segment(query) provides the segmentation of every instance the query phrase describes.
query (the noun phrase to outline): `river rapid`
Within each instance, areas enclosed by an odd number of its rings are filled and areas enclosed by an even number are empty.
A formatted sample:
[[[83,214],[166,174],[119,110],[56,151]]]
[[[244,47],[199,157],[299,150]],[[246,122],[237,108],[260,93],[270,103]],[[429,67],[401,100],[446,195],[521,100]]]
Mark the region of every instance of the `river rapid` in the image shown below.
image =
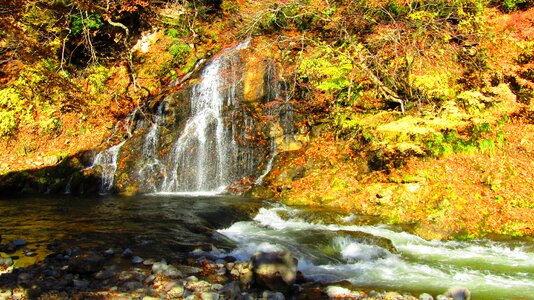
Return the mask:
[[[206,245],[214,245],[212,255],[229,255],[246,260],[256,251],[290,250],[299,260],[299,268],[307,278],[325,281],[349,280],[358,289],[394,290],[418,295],[423,292],[435,295],[443,293],[452,286],[462,286],[471,289],[474,299],[534,299],[534,242],[532,238],[495,240],[447,241],[426,241],[398,227],[376,223],[367,217],[352,215],[338,215],[295,208],[241,197],[197,194],[171,194],[140,195],[132,198],[106,197],[97,198],[59,197],[41,197],[0,200],[0,233],[5,243],[11,240],[22,239],[27,242],[32,254],[13,253],[20,258],[15,262],[20,266],[35,263],[51,252],[52,246],[132,249],[135,253],[146,258],[171,257],[200,246],[206,250]]]

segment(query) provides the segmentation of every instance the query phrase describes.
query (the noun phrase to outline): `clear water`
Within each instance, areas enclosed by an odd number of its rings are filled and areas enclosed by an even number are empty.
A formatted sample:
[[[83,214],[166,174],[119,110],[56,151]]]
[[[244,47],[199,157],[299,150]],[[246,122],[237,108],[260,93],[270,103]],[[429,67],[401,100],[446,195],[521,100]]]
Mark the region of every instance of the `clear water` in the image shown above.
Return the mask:
[[[63,248],[78,247],[100,249],[104,250],[110,248],[120,249],[131,248],[135,254],[147,258],[164,258],[171,257],[180,249],[189,245],[213,244],[221,249],[232,244],[219,238],[215,229],[230,226],[234,221],[249,218],[250,211],[257,211],[262,202],[248,199],[229,196],[204,194],[199,193],[195,195],[148,195],[129,198],[107,197],[82,198],[70,196],[58,197],[40,197],[0,200],[0,233],[4,244],[12,240],[20,238],[28,242],[28,248],[37,250],[38,256],[34,260],[44,257],[52,251],[46,250],[49,244],[57,243]],[[20,252],[15,254],[24,257]]]

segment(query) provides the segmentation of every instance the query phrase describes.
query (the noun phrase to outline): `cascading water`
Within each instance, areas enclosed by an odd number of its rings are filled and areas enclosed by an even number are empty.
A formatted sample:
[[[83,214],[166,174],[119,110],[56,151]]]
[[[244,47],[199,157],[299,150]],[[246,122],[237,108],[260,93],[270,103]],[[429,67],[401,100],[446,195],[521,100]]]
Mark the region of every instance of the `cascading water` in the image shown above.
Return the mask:
[[[98,165],[101,169],[101,182],[100,193],[104,194],[105,193],[109,192],[113,185],[115,173],[117,169],[117,161],[119,152],[121,148],[124,143],[124,141],[118,144],[98,153],[95,158],[93,164],[90,168],[93,168]]]
[[[171,94],[158,103],[151,120],[144,119],[139,121],[132,137],[127,140],[123,150],[118,154],[124,161],[121,179],[127,178],[128,183],[118,182],[123,187],[129,184],[138,185],[140,192],[180,193],[205,192],[217,193],[225,191],[230,184],[243,180],[263,178],[272,164],[272,160],[277,152],[276,141],[282,134],[284,139],[291,136],[294,129],[289,100],[282,90],[282,84],[273,61],[266,59],[254,67],[249,66],[248,40],[234,47],[226,50],[216,57],[207,62],[197,75],[187,75],[191,80],[185,92]],[[105,173],[104,188],[111,188],[114,169],[110,168]],[[278,129],[278,137],[273,137],[271,127],[275,122]],[[246,88],[256,96],[245,95]],[[247,81],[247,77],[257,81],[252,84]]]
[[[228,182],[227,170],[231,167],[229,162],[232,151],[231,133],[226,129],[223,118],[223,105],[230,105],[235,96],[223,94],[226,86],[235,84],[235,82],[227,82],[222,75],[225,61],[218,59],[209,64],[203,72],[201,82],[193,88],[191,99],[191,117],[187,122],[181,135],[175,144],[170,154],[172,158],[171,162],[172,170],[170,176],[166,177],[162,187],[163,191],[214,191],[226,186]]]

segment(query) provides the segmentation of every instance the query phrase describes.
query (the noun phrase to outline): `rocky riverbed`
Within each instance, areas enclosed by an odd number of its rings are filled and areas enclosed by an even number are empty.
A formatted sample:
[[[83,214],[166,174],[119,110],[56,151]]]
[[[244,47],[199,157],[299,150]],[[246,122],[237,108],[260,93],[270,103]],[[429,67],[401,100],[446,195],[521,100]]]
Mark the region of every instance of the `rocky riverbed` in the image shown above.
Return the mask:
[[[434,296],[425,293],[417,296],[388,291],[362,291],[357,289],[348,282],[325,283],[308,280],[297,269],[297,260],[288,252],[257,253],[247,261],[242,261],[230,256],[226,256],[213,246],[203,246],[186,253],[170,253],[166,258],[142,258],[128,248],[88,249],[71,248],[63,249],[55,244],[47,245],[51,253],[43,261],[27,266],[15,267],[21,257],[13,255],[15,252],[30,256],[35,255],[24,240],[16,239],[0,246],[0,299],[176,299],[274,299],[434,299]],[[466,289],[458,288],[448,291],[443,295],[438,295],[436,299],[470,299],[470,292]]]

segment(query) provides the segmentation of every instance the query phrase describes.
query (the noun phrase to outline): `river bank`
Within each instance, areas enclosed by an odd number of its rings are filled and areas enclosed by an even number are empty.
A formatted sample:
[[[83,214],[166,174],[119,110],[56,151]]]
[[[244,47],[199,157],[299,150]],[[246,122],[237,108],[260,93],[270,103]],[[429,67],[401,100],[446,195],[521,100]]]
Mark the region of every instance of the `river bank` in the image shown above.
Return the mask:
[[[0,262],[0,299],[7,299],[141,299],[145,300],[156,299],[267,299],[271,300],[298,299],[402,299],[410,300],[421,299],[427,300],[434,298],[424,292],[418,296],[390,291],[359,290],[348,281],[334,282],[325,282],[315,281],[305,278],[300,271],[294,273],[295,278],[288,284],[281,281],[276,271],[287,266],[269,265],[270,271],[266,286],[265,282],[258,279],[262,267],[250,261],[241,261],[231,256],[218,257],[216,247],[207,252],[198,248],[191,252],[162,259],[144,259],[138,256],[129,249],[109,249],[102,251],[91,249],[57,249],[57,245],[51,244],[47,248],[55,250],[41,262],[22,268],[13,268],[13,262],[19,258],[1,257]],[[456,289],[443,294],[451,296],[455,293],[464,297],[454,299],[470,299],[470,291],[466,289]],[[33,253],[23,240],[19,239],[15,241],[17,250],[23,250],[28,256]],[[453,299],[444,295],[439,295],[435,299]]]

